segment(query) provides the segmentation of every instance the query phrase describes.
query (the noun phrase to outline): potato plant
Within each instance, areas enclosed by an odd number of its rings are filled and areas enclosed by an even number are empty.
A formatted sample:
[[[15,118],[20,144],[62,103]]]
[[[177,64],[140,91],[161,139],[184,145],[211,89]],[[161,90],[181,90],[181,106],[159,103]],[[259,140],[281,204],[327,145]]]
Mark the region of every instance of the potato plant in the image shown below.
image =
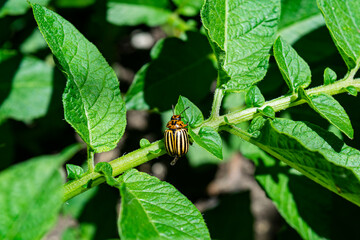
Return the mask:
[[[256,166],[254,177],[284,219],[283,230],[277,233],[278,238],[327,239],[359,239],[360,187],[359,100],[360,80],[357,75],[360,65],[360,3],[356,0],[258,0],[254,1],[232,0],[113,0],[103,1],[87,0],[25,1],[7,0],[0,7],[0,70],[2,77],[0,88],[0,151],[2,156],[0,178],[0,239],[40,239],[51,236],[59,220],[70,216],[78,225],[65,227],[59,236],[63,239],[253,239],[252,217],[233,218],[231,210],[210,218],[206,211],[200,212],[192,199],[171,183],[171,178],[163,180],[135,168],[152,161],[162,161],[173,172],[188,163],[194,170],[219,165],[237,151]],[[135,58],[135,73],[128,87],[119,77],[117,53],[120,37],[128,36],[136,28],[146,32],[159,31],[161,35],[143,59]],[[171,115],[180,113],[187,126],[191,145],[189,153],[174,166],[169,166],[172,159],[166,154],[162,132]],[[127,126],[133,119],[126,117],[129,112],[143,112],[156,117],[159,123],[149,126],[158,139],[139,137],[136,146],[126,137],[132,133]],[[97,156],[118,148],[119,142],[132,150],[108,161],[95,161]],[[236,210],[242,202],[232,201],[230,207]],[[181,174],[178,181],[187,181],[188,175]],[[127,62],[126,54],[120,55],[123,63]],[[191,179],[194,185],[203,178]],[[94,199],[98,199],[96,206],[90,204]]]

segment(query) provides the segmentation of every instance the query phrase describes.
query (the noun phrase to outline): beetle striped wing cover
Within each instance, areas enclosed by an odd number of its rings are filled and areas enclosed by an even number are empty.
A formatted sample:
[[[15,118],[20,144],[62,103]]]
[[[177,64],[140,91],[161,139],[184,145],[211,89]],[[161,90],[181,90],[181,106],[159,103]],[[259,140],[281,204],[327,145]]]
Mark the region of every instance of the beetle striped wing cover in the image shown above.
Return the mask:
[[[172,156],[176,156],[180,157],[184,155],[188,152],[189,144],[187,129],[185,127],[184,129],[180,129],[172,130],[169,129],[165,131],[164,138],[165,136],[165,146],[168,153],[168,154]]]

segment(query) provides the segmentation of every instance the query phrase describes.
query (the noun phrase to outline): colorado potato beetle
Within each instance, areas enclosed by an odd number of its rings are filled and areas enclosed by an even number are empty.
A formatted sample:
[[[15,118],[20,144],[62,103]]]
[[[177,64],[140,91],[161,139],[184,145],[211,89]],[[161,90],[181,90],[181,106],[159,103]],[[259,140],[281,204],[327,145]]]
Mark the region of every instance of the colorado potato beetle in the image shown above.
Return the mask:
[[[170,156],[175,156],[174,160],[169,164],[174,165],[181,156],[185,155],[188,151],[189,147],[188,130],[187,128],[188,124],[185,124],[181,119],[181,115],[184,111],[188,109],[189,107],[183,110],[179,115],[175,115],[173,107],[173,115],[170,121],[166,124],[167,129],[164,134],[165,142],[165,146],[167,151]]]

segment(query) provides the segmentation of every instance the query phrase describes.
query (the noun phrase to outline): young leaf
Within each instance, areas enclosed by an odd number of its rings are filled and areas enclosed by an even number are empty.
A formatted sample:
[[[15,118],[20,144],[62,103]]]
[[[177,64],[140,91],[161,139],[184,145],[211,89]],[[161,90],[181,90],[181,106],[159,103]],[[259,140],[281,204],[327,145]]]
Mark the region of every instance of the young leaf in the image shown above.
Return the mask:
[[[112,166],[107,162],[100,162],[96,164],[94,171],[100,173],[102,173],[105,177],[107,184],[111,186],[116,186],[119,184],[117,180],[112,176],[113,172]]]
[[[192,1],[186,0],[172,0],[178,8],[176,11],[177,12],[185,16],[194,16],[198,14],[204,2],[204,0],[190,0]]]
[[[61,67],[68,80],[64,94],[63,99],[65,118],[75,129],[86,143],[97,153],[107,151],[115,148],[125,129],[126,121],[126,114],[125,105],[120,95],[119,84],[117,77],[112,69],[94,45],[87,40],[74,26],[57,14],[39,5],[32,5],[35,18],[38,24],[39,28]]]
[[[183,195],[168,183],[160,181],[158,178],[149,176],[148,174],[139,172],[134,168],[125,172],[119,179],[121,182],[119,189],[122,198],[118,226],[121,239],[210,239],[209,233],[201,214],[193,204]]]
[[[150,150],[149,153],[152,154],[156,155],[160,153],[161,151],[161,149],[158,149],[154,150]]]
[[[36,118],[42,117],[46,114],[51,97],[52,91],[52,82],[53,68],[41,60],[31,57],[24,57],[14,77],[12,84],[11,91],[9,95],[0,106],[0,114],[1,118],[12,118],[21,121],[28,122]]]
[[[291,92],[297,92],[298,88],[301,87],[305,88],[309,86],[311,82],[311,73],[310,69],[308,65],[297,53],[291,46],[280,37],[278,37],[274,45],[274,56],[281,73],[287,84]]]
[[[137,103],[145,107],[157,108],[161,111],[169,109],[172,103],[176,103],[180,95],[185,96],[190,99],[196,104],[206,97],[211,84],[216,77],[216,71],[210,58],[212,50],[207,41],[206,37],[199,33],[191,32],[187,32],[187,41],[183,41],[177,38],[168,38],[158,41],[151,51],[151,56],[152,60],[147,66],[142,68],[136,76],[136,86],[130,88],[131,92],[127,93],[127,105],[136,107]]]
[[[149,145],[150,145],[150,144],[149,140],[148,140],[144,138],[143,137],[140,141],[140,147],[143,148]]]
[[[257,86],[252,86],[247,92],[245,99],[246,105],[248,107],[260,107],[265,103],[265,99],[262,94],[260,90]]]
[[[189,134],[194,141],[195,142],[200,146],[212,154],[216,157],[221,160],[223,159],[222,150],[222,141],[220,135],[213,128],[204,126],[206,127],[201,127],[199,133],[195,134],[191,129],[187,129],[189,130]]]
[[[333,134],[309,123],[297,122],[286,119],[279,119],[271,120],[267,119],[261,131],[261,133],[257,138],[253,138],[249,141],[268,153],[281,160],[302,173],[309,178],[339,195],[359,206],[360,206],[360,173],[358,163],[360,160],[360,152],[346,145]]]
[[[317,0],[318,5],[321,11],[324,16],[327,28],[328,28],[337,48],[340,53],[346,64],[350,70],[354,68],[359,64],[360,58],[360,36],[359,32],[360,20],[360,6],[358,0],[336,1],[338,0]]]
[[[300,87],[299,93],[301,98],[307,101],[310,107],[320,114],[324,118],[345,134],[352,139],[354,134],[354,130],[353,129],[349,118],[344,109],[338,101],[337,101],[330,95],[323,93],[308,96],[304,90]]]
[[[67,179],[72,180],[79,179],[83,175],[84,171],[82,167],[76,165],[70,164],[66,164],[67,178]]]
[[[324,85],[328,85],[334,83],[337,79],[337,75],[332,69],[327,67],[324,72]]]
[[[58,155],[36,157],[25,162],[13,166],[5,170],[0,173],[0,223],[0,239],[21,239],[26,240],[41,239],[44,235],[56,222],[59,210],[62,204],[62,189],[63,179],[59,171],[61,164],[66,160],[72,157],[79,149],[79,145],[75,145],[66,149]]]
[[[345,88],[348,93],[353,96],[357,96],[358,93],[356,87],[352,86],[349,86]]]
[[[175,112],[176,114],[180,114],[182,112],[181,116],[186,124],[189,124],[189,126],[194,127],[199,124],[201,124],[204,120],[203,114],[202,114],[201,110],[188,99],[186,97],[180,96],[179,97],[178,102],[176,106],[175,107]],[[188,107],[190,107],[186,110],[184,110]]]
[[[270,106],[267,106],[263,109],[257,109],[257,112],[261,113],[263,116],[274,119],[275,117],[275,113],[274,109]]]
[[[219,64],[220,83],[217,84],[229,91],[241,91],[246,89],[255,83],[263,79],[267,71],[269,58],[269,51],[273,43],[277,29],[277,24],[280,12],[280,0],[274,0],[244,1],[243,0],[227,1],[214,1],[206,0],[201,12],[201,18],[217,57]]]
[[[248,133],[249,133],[256,137],[260,134],[259,130],[264,126],[266,119],[262,116],[256,116],[251,122],[248,128]]]
[[[171,11],[167,9],[168,4],[168,0],[110,0],[107,5],[107,21],[113,24],[118,25],[128,25],[133,26],[141,24],[145,24],[149,26],[155,26],[163,24],[167,22],[172,13]]]

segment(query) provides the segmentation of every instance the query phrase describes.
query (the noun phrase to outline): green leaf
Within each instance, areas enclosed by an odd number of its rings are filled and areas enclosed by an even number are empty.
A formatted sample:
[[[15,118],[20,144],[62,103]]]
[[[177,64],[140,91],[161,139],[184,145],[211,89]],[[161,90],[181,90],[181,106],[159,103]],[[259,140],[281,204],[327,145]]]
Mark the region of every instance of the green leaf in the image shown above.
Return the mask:
[[[81,215],[83,211],[86,207],[86,205],[96,194],[98,190],[98,187],[94,187],[67,201],[63,204],[62,209],[62,214],[65,215],[70,216],[76,219],[78,219]]]
[[[279,212],[286,222],[298,232],[303,239],[331,239],[332,224],[339,220],[333,219],[334,213],[339,206],[333,206],[333,202],[334,196],[324,188],[310,180],[294,169],[290,168],[283,163],[276,160],[256,147],[244,142],[241,148],[246,149],[252,148],[252,150],[243,152],[244,156],[254,161],[256,166],[255,178],[266,193],[268,197],[272,200]],[[344,221],[342,218],[340,221]]]
[[[95,0],[56,0],[55,2],[57,7],[64,8],[82,8],[87,7],[95,3],[97,1]]]
[[[357,96],[358,93],[356,87],[352,86],[349,86],[345,88],[349,94],[353,96]]]
[[[317,0],[318,5],[321,11],[324,16],[327,28],[328,28],[337,48],[349,69],[352,69],[359,65],[360,57],[360,36],[359,32],[360,20],[360,6],[358,1],[356,0],[339,1],[335,0]]]
[[[83,175],[84,171],[82,167],[76,165],[70,164],[66,164],[67,178],[67,179],[72,180],[79,179]]]
[[[264,117],[260,116],[256,116],[251,122],[249,127],[248,129],[248,133],[252,134],[255,137],[259,136],[260,132],[258,131],[264,126],[266,119]]]
[[[150,63],[146,64],[137,72],[131,85],[124,97],[124,101],[126,102],[126,108],[129,110],[148,110],[151,108],[150,107],[146,102],[144,98],[144,82]]]
[[[242,109],[244,107],[245,103],[245,98],[246,94],[244,92],[238,93],[237,92],[235,93],[227,92],[224,97],[223,99],[222,106],[227,112],[231,112]]]
[[[334,83],[337,79],[337,75],[332,69],[327,67],[324,72],[324,85],[328,85]]]
[[[290,168],[283,163],[278,161],[271,157],[255,146],[244,141],[242,142],[241,151],[245,157],[254,160],[256,167],[255,178],[265,191],[267,195],[273,202],[284,219],[290,225],[301,235],[302,239],[339,239],[358,238],[359,235],[357,218],[351,216],[356,216],[360,211],[359,207],[333,194],[310,180],[294,169]],[[344,226],[345,231],[337,231]],[[339,214],[348,217],[339,217]],[[337,225],[337,228],[332,227]]]
[[[94,171],[100,173],[102,173],[105,177],[107,184],[111,186],[116,186],[119,184],[117,180],[112,176],[113,172],[112,166],[107,162],[100,162],[96,164]]]
[[[80,223],[80,225],[75,228],[76,227],[71,227],[66,229],[62,234],[62,240],[77,240],[81,239],[82,240],[91,240],[95,238],[96,230],[97,227],[92,223]]]
[[[271,106],[267,106],[263,109],[257,109],[257,112],[261,113],[263,116],[268,117],[274,119],[275,117],[275,111]]]
[[[223,159],[222,148],[222,140],[219,134],[213,128],[205,126],[206,127],[201,127],[198,134],[194,133],[190,128],[188,130],[191,137],[197,144],[212,154],[216,157],[221,160]]]
[[[46,113],[50,102],[52,91],[52,82],[53,68],[41,60],[31,57],[24,57],[13,79],[11,90],[9,95],[0,106],[0,118],[12,118],[20,121],[29,122],[34,119],[44,116]]]
[[[320,114],[323,118],[327,120],[333,125],[340,130],[350,138],[352,139],[354,134],[354,130],[353,129],[349,118],[347,114],[344,109],[337,100],[335,100],[332,96],[325,93],[321,93],[314,95],[308,96],[304,90],[300,89],[299,93],[301,98],[307,101],[310,107]]]
[[[149,26],[156,26],[161,25],[166,23],[170,17],[172,13],[169,9],[167,9],[168,4],[168,0],[110,0],[107,4],[107,21],[113,24],[118,25],[128,25],[133,26],[141,24],[145,24]]]
[[[120,95],[119,84],[117,77],[112,69],[94,45],[87,40],[74,26],[57,14],[45,8],[35,4],[33,8],[34,15],[40,30],[51,49],[68,80],[63,96],[65,118],[75,129],[86,143],[97,153],[112,150],[117,144],[124,132],[126,124],[126,112],[125,105]]]
[[[35,29],[29,37],[20,45],[20,49],[21,53],[26,54],[31,54],[37,52],[38,50],[45,49],[47,46],[47,44],[43,37],[41,33],[38,29]]]
[[[72,180],[79,179],[83,175],[84,171],[82,167],[76,165],[70,164],[66,164],[67,179]]]
[[[268,196],[273,202],[283,218],[291,226],[298,232],[303,239],[324,239],[325,235],[329,234],[331,222],[328,212],[332,208],[331,192],[313,182],[295,170],[281,164],[277,161],[260,150],[258,154],[260,159],[256,160],[256,168],[255,177]],[[324,228],[326,229],[324,233]]]
[[[216,72],[210,57],[212,51],[204,35],[196,32],[187,32],[187,40],[185,41],[175,38],[168,38],[158,41],[151,51],[151,55],[152,61],[141,69],[136,76],[136,80],[130,88],[126,98],[127,105],[139,109],[138,104],[144,107],[157,108],[161,111],[170,109],[172,104],[175,103],[180,95],[185,96],[190,99],[196,104],[208,96],[209,89],[211,84],[216,77]]]
[[[30,7],[28,1],[23,0],[2,0],[5,2],[0,4],[0,18],[5,16],[8,15],[12,15],[12,16],[25,14],[26,12]],[[29,2],[36,4],[35,3],[42,5],[46,5],[51,1],[49,0],[29,0]]]
[[[198,14],[204,2],[204,0],[172,0],[178,8],[176,11],[177,12],[185,16],[194,16]]]
[[[202,113],[201,110],[188,99],[186,97],[180,96],[179,97],[178,102],[176,106],[175,107],[175,112],[176,114],[180,114],[182,112],[181,116],[183,120],[186,124],[189,124],[189,126],[194,127],[200,124],[204,121],[204,118]],[[186,110],[184,110],[188,107],[190,107]]]
[[[146,146],[150,145],[150,143],[148,139],[142,138],[140,141],[140,147],[143,148],[148,147]]]
[[[200,167],[204,165],[215,164],[217,165],[221,163],[221,160],[220,160],[212,154],[203,148],[196,144],[193,144],[186,155],[187,160],[188,158],[189,165],[193,168],[195,168]],[[224,159],[226,159],[225,156]],[[224,148],[223,151],[225,150]]]
[[[154,150],[150,150],[149,153],[152,154],[156,155],[160,153],[161,151],[161,149],[158,149]]]
[[[0,63],[1,63],[10,58],[16,55],[18,53],[14,50],[4,49],[0,49]]]
[[[297,92],[298,88],[301,87],[305,88],[309,86],[311,82],[311,73],[310,69],[308,65],[297,53],[291,46],[280,37],[278,37],[274,45],[274,56],[281,73],[287,84],[291,92]]]
[[[281,15],[279,23],[279,30],[278,34],[287,42],[291,45],[305,35],[318,28],[326,24],[317,6],[316,1],[312,0],[281,0]]]
[[[316,1],[312,0],[281,0],[281,15],[279,23],[279,29],[283,28],[290,25],[298,22],[304,19],[306,19],[312,16],[319,14],[320,12],[317,6]]]
[[[120,178],[121,184],[119,188],[122,198],[118,226],[121,239],[210,239],[210,236],[201,214],[195,206],[183,195],[167,182],[161,182],[158,178],[149,176],[148,174],[139,172],[134,168],[125,172]]]
[[[265,103],[265,99],[262,94],[260,90],[257,86],[252,86],[247,92],[245,99],[246,105],[246,106],[250,108],[251,107],[260,107]]]
[[[220,77],[218,85],[229,91],[241,91],[245,90],[255,83],[263,79],[267,71],[269,58],[269,51],[274,41],[277,29],[277,24],[280,12],[280,0],[272,0],[246,1],[241,0],[229,1],[214,1],[206,0],[201,12],[201,18],[208,35],[213,48],[217,57],[219,66],[218,68]]]
[[[268,119],[261,130],[261,134],[256,138],[251,138],[250,142],[256,145],[268,153],[281,160],[302,173],[309,178],[339,195],[359,206],[360,206],[360,170],[358,163],[360,160],[360,152],[346,145],[333,134],[309,123],[297,122],[286,119],[280,119],[270,120]]]
[[[0,175],[0,235],[0,239],[18,239],[27,240],[40,239],[53,227],[56,222],[60,208],[62,204],[62,189],[63,179],[59,170],[62,163],[70,158],[80,149],[79,145],[75,145],[66,149],[61,153],[57,155],[42,156],[30,159],[27,161],[13,166],[1,172]]]

